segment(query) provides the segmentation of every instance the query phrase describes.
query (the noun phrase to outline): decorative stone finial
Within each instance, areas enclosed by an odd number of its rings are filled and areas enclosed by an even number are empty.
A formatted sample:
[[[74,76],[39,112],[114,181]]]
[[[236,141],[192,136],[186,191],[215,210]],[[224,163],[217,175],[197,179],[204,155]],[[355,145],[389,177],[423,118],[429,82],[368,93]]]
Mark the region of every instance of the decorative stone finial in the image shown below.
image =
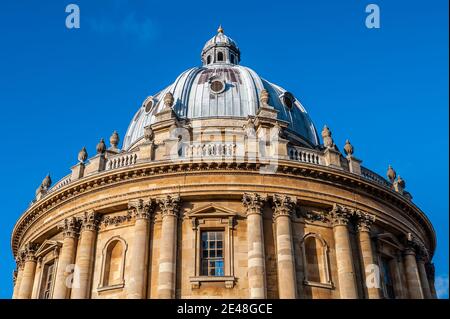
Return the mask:
[[[398,175],[397,182],[398,185],[404,189],[406,185],[404,178],[403,180],[400,175]]]
[[[327,148],[334,148],[335,146],[334,142],[332,138],[332,134],[327,125],[325,125],[321,133],[323,140],[324,146]]]
[[[268,105],[269,99],[270,99],[270,95],[268,91],[264,89],[263,89],[260,94],[260,101],[262,105]]]
[[[84,163],[87,159],[88,158],[88,154],[85,147],[84,147],[79,151],[78,156],[78,160],[80,163]]]
[[[391,165],[389,165],[388,168],[387,172],[387,176],[391,183],[393,183],[396,177],[396,173],[394,169],[393,169]]]
[[[49,173],[44,179],[41,184],[42,188],[45,190],[49,189],[52,183],[52,181]]]
[[[165,108],[170,108],[172,107],[174,102],[174,98],[172,93],[169,92],[165,94],[164,99],[164,104]]]
[[[97,154],[104,154],[106,150],[106,145],[103,138],[102,137],[100,141],[97,145],[96,148]]]
[[[111,148],[116,149],[117,149],[119,141],[120,141],[120,139],[117,131],[114,131],[110,138],[110,142]]]
[[[344,147],[344,151],[346,155],[351,156],[353,155],[354,149],[352,145],[351,144],[347,138],[346,143]]]
[[[219,25],[217,32],[220,33],[222,33],[223,35],[224,31],[222,27],[222,25]]]

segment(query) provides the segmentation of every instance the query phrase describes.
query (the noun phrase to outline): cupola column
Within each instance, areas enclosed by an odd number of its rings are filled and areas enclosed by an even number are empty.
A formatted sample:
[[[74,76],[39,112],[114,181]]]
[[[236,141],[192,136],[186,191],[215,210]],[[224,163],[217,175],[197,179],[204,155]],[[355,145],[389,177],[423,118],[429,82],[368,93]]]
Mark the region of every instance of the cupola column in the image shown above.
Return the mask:
[[[406,277],[409,295],[410,299],[422,299],[424,298],[420,281],[419,271],[417,266],[416,257],[415,251],[413,247],[407,247],[404,252],[404,261],[406,273]]]
[[[74,276],[74,280],[72,288],[71,299],[86,299],[90,298],[92,286],[92,280],[95,257],[95,251],[97,238],[97,234],[100,221],[100,215],[93,211],[85,213],[81,220],[81,224],[80,241],[76,257]]]
[[[256,193],[245,193],[243,197],[243,203],[246,208],[247,218],[247,231],[248,253],[248,270],[249,292],[249,297],[253,299],[262,299],[266,298],[266,281],[265,262],[262,212],[266,197]]]
[[[129,202],[128,207],[135,219],[133,248],[131,257],[129,281],[127,287],[127,299],[145,299],[147,290],[147,279],[149,251],[150,227],[150,221],[152,206],[152,201],[139,199],[139,200]]]
[[[37,244],[31,242],[26,244],[26,245],[22,252],[24,263],[23,275],[22,275],[19,292],[18,299],[29,299],[31,298],[34,281],[36,268],[37,263],[35,253],[37,249]]]
[[[338,277],[340,296],[343,299],[357,299],[358,297],[354,267],[351,247],[348,229],[348,223],[351,215],[346,208],[336,205],[335,205],[331,212],[333,223],[333,229],[335,245]]]
[[[177,223],[181,200],[179,196],[168,196],[158,200],[159,205],[161,210],[162,220],[160,244],[159,268],[157,293],[159,299],[171,299],[175,298],[176,284],[176,266],[177,244]]]
[[[71,217],[64,220],[63,224],[59,226],[63,234],[63,243],[59,257],[53,293],[53,299],[65,299],[69,298],[72,281],[67,277],[74,272],[73,266],[75,262],[77,243],[79,232],[79,221],[75,217]]]
[[[366,295],[368,299],[380,299],[380,292],[379,287],[375,287],[377,282],[371,282],[367,276],[373,273],[375,261],[372,246],[370,235],[370,229],[372,224],[375,220],[375,216],[361,212],[357,212],[357,225],[359,245],[362,258],[362,271],[364,275],[362,280],[364,280],[363,285]]]
[[[295,210],[296,199],[288,196],[280,195],[274,195],[273,199],[274,205],[274,217],[276,229],[277,268],[278,272],[279,298],[284,299],[296,299],[297,285],[293,244],[291,220],[293,214]]]

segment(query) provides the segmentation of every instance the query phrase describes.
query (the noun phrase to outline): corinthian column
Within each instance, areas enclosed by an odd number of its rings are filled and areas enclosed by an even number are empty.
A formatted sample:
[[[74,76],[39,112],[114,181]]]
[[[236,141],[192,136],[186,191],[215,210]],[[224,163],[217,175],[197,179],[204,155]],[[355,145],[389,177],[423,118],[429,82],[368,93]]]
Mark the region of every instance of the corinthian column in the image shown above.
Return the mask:
[[[297,285],[294,257],[293,242],[291,224],[291,217],[295,210],[296,198],[292,198],[288,196],[280,195],[273,195],[274,208],[273,206],[275,224],[276,226],[277,260],[279,295],[280,299],[296,299]]]
[[[180,196],[168,196],[157,201],[160,207],[162,216],[162,222],[160,244],[159,269],[158,280],[158,298],[165,299],[171,299],[175,298],[176,274],[177,235],[177,223],[180,204]]]
[[[380,299],[380,292],[379,287],[376,286],[380,278],[376,278],[375,282],[370,281],[369,276],[374,276],[378,275],[373,266],[377,263],[375,263],[370,235],[370,229],[372,225],[375,220],[375,217],[366,213],[358,211],[357,214],[357,224],[359,244],[362,258],[363,274],[364,283],[363,284],[368,299]]]
[[[433,299],[430,288],[430,285],[427,276],[425,265],[426,258],[425,254],[418,254],[417,258],[417,262],[419,273],[424,298],[427,299]]]
[[[346,208],[336,205],[335,204],[331,212],[331,216],[333,221],[333,229],[335,245],[338,277],[340,296],[343,299],[354,299],[358,298],[353,260],[349,235],[347,223],[348,224],[351,213]]]
[[[413,247],[407,247],[404,252],[404,260],[406,271],[406,277],[409,295],[411,299],[422,299],[424,298],[420,281],[419,271],[417,266],[416,259],[415,251]]]
[[[266,298],[266,283],[265,264],[264,243],[262,209],[267,197],[254,193],[244,193],[243,198],[243,203],[246,208],[247,218],[247,231],[248,253],[248,275],[250,298],[257,299],[262,299]]]
[[[62,230],[63,236],[63,243],[59,257],[53,295],[53,299],[65,299],[69,298],[70,288],[72,284],[71,280],[67,277],[72,274],[75,261],[76,252],[78,235],[79,235],[79,229],[80,223],[75,217],[71,217],[64,220],[64,221],[58,228]]]
[[[20,253],[18,253],[18,255],[16,259],[17,269],[17,276],[16,274],[14,289],[12,298],[15,299],[17,299],[19,295],[20,287],[22,279],[24,267],[23,261],[20,255]]]
[[[135,218],[133,247],[131,257],[129,280],[127,287],[127,299],[145,299],[146,296],[148,265],[150,229],[150,218],[152,206],[152,202],[151,199],[145,201],[140,199],[138,200],[129,202],[128,207]]]
[[[94,260],[95,262],[95,249],[97,238],[97,234],[100,221],[100,215],[93,211],[85,213],[81,220],[80,242],[78,246],[78,250],[76,256],[74,276],[74,280],[72,288],[71,299],[86,299],[90,297],[92,283]]]
[[[28,242],[25,246],[22,252],[22,257],[24,261],[24,265],[23,274],[21,279],[20,288],[18,296],[19,299],[29,299],[31,298],[34,281],[36,266],[36,258],[35,253],[38,247],[37,243]]]

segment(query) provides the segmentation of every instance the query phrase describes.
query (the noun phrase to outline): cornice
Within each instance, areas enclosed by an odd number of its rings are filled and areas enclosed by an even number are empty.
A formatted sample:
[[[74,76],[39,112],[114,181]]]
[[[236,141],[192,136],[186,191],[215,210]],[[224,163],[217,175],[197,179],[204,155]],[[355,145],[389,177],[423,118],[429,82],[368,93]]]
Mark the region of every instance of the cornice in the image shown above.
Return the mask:
[[[102,189],[116,186],[122,184],[154,177],[184,174],[214,174],[218,172],[222,174],[239,174],[258,173],[261,166],[272,163],[270,161],[240,162],[224,161],[220,162],[180,161],[175,163],[171,161],[157,161],[137,164],[133,166],[103,172],[83,178],[78,181],[68,184],[38,201],[28,208],[16,223],[11,240],[11,245],[15,256],[23,235],[32,224],[46,212],[83,194]],[[426,229],[431,245],[430,252],[434,251],[436,244],[435,232],[431,223],[424,213],[414,204],[392,190],[381,186],[374,182],[357,175],[341,170],[323,166],[286,160],[279,160],[276,175],[290,176],[319,181],[342,187],[342,186],[365,195],[370,195],[394,206],[407,216],[413,219]]]

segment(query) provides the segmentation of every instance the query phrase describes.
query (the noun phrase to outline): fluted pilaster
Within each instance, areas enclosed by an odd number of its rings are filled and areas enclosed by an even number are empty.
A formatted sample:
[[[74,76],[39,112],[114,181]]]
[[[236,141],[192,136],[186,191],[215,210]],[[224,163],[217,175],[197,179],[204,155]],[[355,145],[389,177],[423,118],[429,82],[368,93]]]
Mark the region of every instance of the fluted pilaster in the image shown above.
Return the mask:
[[[422,299],[424,298],[422,289],[420,281],[420,277],[418,268],[416,260],[416,253],[413,247],[410,246],[405,249],[404,254],[404,260],[406,276],[407,283],[409,295],[410,299]]]
[[[23,274],[21,279],[20,288],[18,296],[18,299],[29,299],[31,298],[34,281],[36,268],[36,259],[35,252],[37,251],[38,245],[32,242],[27,242],[21,253],[24,264]]]

